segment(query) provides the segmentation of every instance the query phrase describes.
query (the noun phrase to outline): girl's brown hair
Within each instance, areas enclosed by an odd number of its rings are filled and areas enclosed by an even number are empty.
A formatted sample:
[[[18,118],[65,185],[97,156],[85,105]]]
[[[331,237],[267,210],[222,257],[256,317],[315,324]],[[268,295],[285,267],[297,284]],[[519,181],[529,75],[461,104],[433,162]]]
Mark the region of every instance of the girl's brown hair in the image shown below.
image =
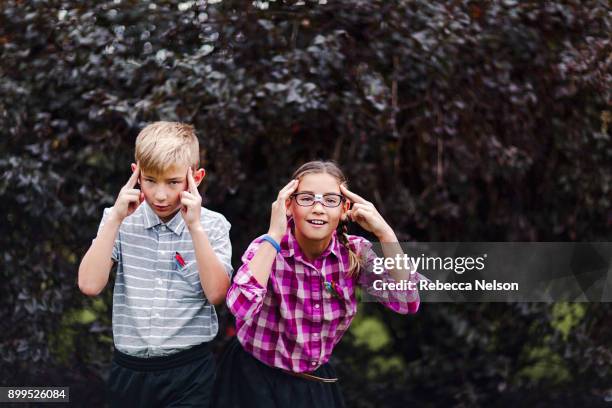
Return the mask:
[[[344,184],[348,188],[347,180],[338,165],[331,161],[310,161],[299,167],[293,174],[292,178],[298,180],[308,174],[319,174],[323,173],[331,175],[338,180],[339,184]],[[340,242],[349,252],[349,276],[356,276],[361,268],[361,260],[358,254],[353,250],[349,244],[347,236],[347,222],[345,219],[341,219],[337,228],[337,236]]]

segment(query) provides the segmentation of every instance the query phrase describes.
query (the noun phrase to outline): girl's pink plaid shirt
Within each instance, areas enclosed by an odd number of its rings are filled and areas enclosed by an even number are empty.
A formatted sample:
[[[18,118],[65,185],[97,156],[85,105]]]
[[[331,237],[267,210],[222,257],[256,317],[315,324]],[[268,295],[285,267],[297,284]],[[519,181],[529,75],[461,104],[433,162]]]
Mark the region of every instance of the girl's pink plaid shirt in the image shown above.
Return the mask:
[[[246,351],[267,365],[295,372],[311,372],[328,361],[335,346],[340,340],[354,318],[357,308],[355,289],[360,285],[387,307],[400,314],[416,313],[420,303],[418,291],[375,291],[370,289],[375,278],[388,282],[394,282],[386,271],[379,275],[371,273],[360,273],[358,278],[349,276],[349,252],[340,242],[334,233],[329,246],[315,261],[310,262],[305,259],[292,232],[291,222],[281,243],[281,250],[276,256],[268,282],[267,288],[262,287],[252,275],[249,264],[260,244],[269,245],[259,237],[252,242],[242,258],[243,264],[236,273],[226,298],[228,307],[236,318],[237,334],[238,339]],[[376,255],[369,241],[359,236],[348,235],[349,244],[357,254],[364,254],[366,266]],[[334,296],[325,288],[325,281],[337,283],[339,295]],[[418,282],[419,274],[413,273],[409,281]]]

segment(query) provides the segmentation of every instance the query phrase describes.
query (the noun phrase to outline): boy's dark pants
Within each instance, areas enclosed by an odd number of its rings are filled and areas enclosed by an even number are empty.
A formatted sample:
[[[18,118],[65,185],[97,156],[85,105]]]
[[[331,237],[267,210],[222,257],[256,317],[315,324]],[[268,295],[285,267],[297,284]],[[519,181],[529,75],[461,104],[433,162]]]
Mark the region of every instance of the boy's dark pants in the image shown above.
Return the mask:
[[[114,354],[108,384],[108,394],[111,407],[208,407],[215,377],[215,364],[207,342],[169,356],[146,358],[140,358],[127,355],[116,350]]]

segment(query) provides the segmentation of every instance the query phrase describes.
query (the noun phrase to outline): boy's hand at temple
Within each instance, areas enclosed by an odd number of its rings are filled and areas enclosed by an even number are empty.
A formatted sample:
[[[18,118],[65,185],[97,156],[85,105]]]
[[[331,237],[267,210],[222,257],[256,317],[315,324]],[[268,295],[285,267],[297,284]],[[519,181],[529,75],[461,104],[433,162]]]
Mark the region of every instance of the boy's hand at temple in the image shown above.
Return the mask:
[[[352,192],[343,184],[340,184],[341,193],[353,203],[350,210],[348,210],[346,215],[353,221],[358,223],[364,229],[376,235],[380,242],[397,242],[397,238],[393,230],[380,214],[372,203],[364,199],[360,196]]]
[[[214,305],[218,305],[223,303],[230,283],[224,267],[216,255],[212,247],[207,234],[204,229],[201,223],[201,210],[202,198],[198,191],[198,187],[193,177],[193,171],[191,167],[187,171],[188,190],[181,192],[181,215],[191,235],[193,243],[202,288],[208,300]]]
[[[114,205],[110,216],[120,223],[128,216],[132,214],[145,199],[144,194],[141,190],[135,188],[139,178],[140,173],[139,164],[137,163],[135,169],[127,182],[120,191]]]
[[[181,209],[181,215],[186,225],[190,231],[196,228],[201,228],[200,220],[202,199],[197,186],[193,177],[193,171],[191,167],[187,171],[188,190],[181,192],[181,203],[183,206]]]
[[[135,188],[137,182],[140,174],[140,170],[137,164],[132,174],[127,182],[122,188],[119,193],[115,203],[111,210],[107,221],[102,229],[83,258],[79,267],[78,278],[78,284],[81,291],[88,296],[96,296],[102,291],[108,282],[110,271],[113,265],[112,255],[114,242],[121,224],[126,217],[134,213],[139,206],[144,200],[144,194],[140,190]]]

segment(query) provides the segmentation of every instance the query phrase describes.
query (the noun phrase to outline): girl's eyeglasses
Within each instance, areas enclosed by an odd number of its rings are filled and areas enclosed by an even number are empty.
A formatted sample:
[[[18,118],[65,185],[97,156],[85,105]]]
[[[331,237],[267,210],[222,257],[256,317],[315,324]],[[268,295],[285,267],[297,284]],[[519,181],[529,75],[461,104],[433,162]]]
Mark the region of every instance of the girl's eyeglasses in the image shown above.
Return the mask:
[[[330,193],[326,194],[300,193],[294,193],[289,197],[295,199],[296,203],[301,206],[308,207],[313,206],[318,200],[323,206],[331,208],[338,207],[346,198],[339,194]]]

